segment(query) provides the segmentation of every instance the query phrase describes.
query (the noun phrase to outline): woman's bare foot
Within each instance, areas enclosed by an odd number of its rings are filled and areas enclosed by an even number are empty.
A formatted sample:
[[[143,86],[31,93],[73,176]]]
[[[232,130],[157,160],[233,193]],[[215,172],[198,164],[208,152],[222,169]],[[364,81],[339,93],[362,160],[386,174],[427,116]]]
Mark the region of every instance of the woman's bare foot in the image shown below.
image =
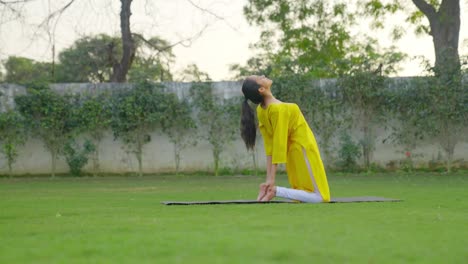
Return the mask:
[[[258,198],[257,196],[257,201],[261,201],[265,196],[267,194],[268,186],[266,183],[262,183],[261,185],[260,183]]]
[[[276,195],[276,186],[268,186],[267,192],[266,193],[260,201],[269,201],[275,197]]]

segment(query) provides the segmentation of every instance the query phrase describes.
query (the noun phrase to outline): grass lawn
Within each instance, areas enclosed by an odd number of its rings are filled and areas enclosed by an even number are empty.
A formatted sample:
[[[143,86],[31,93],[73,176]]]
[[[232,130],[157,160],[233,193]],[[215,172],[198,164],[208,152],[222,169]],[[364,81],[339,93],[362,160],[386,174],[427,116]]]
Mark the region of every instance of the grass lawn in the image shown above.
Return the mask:
[[[258,177],[166,176],[122,177],[0,179],[0,263],[468,263],[468,172],[459,172],[452,175],[424,173],[374,174],[330,174],[329,179],[332,196],[379,196],[404,199],[404,202],[338,204],[281,204],[166,206],[159,203],[165,200],[194,200],[255,199],[258,184],[263,180]],[[288,186],[286,177],[282,174],[278,180],[279,185]]]

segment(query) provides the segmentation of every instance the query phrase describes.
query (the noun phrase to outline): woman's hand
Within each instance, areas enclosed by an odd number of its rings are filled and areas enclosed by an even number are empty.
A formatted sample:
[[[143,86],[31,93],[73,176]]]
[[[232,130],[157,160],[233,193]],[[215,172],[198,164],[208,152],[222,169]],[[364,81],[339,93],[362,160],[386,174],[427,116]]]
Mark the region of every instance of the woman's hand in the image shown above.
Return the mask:
[[[259,189],[259,193],[257,199],[257,201],[261,201],[263,198],[267,193],[268,185],[266,183],[262,183],[261,185],[260,183]]]
[[[276,177],[277,164],[273,164],[272,162],[272,158],[271,154],[266,156],[267,162],[267,173],[266,182],[261,184],[260,185],[260,189],[257,201],[269,201],[275,197],[276,195],[275,177]]]
[[[258,198],[257,196],[257,201],[269,201],[275,197],[276,195],[276,187],[274,183],[275,182],[268,182],[260,184],[259,193]]]
[[[276,187],[273,183],[272,185],[268,185],[267,190],[265,196],[260,200],[264,202],[269,201],[275,197],[276,195]]]

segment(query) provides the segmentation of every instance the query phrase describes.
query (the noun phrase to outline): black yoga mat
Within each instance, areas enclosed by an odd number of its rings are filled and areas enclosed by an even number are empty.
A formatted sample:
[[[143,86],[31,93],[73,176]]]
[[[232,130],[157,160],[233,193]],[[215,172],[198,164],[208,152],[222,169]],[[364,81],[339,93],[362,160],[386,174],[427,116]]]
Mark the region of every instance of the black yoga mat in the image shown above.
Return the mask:
[[[273,200],[266,202],[261,202],[254,200],[215,200],[211,201],[164,201],[160,203],[167,205],[202,205],[225,204],[261,204],[282,203],[290,203],[299,204],[299,202],[292,201],[288,200]],[[330,203],[346,203],[367,202],[397,202],[403,200],[389,198],[370,196],[363,196],[359,197],[339,197],[331,199]]]

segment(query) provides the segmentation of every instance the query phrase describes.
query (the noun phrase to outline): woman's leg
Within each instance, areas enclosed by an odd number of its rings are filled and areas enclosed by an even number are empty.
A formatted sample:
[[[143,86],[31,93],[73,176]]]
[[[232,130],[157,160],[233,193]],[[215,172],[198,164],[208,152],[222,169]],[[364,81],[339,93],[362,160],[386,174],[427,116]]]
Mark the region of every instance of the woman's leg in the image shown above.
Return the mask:
[[[282,187],[277,186],[276,189],[276,196],[288,199],[295,200],[307,203],[319,203],[323,202],[323,200],[319,192],[309,192],[302,190],[293,189]]]
[[[293,177],[293,183],[290,182],[293,187],[294,188],[276,187],[276,196],[293,200],[309,203],[319,203],[323,202],[323,198],[317,185],[314,173],[313,172],[312,167],[308,158],[307,153],[303,147],[295,149],[294,153],[290,153],[290,155],[294,155],[294,159],[291,159],[287,165],[291,170],[288,174],[288,177]],[[305,189],[310,190],[311,188],[314,192],[303,190]],[[308,185],[312,184],[312,186]]]

